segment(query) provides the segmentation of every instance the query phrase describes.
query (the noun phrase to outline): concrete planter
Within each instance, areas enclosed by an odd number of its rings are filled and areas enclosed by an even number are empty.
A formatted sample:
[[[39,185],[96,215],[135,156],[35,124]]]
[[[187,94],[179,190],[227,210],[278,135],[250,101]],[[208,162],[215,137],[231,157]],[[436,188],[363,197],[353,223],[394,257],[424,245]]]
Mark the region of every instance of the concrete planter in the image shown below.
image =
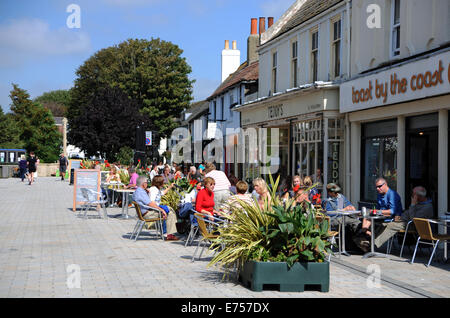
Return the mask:
[[[280,292],[303,292],[306,285],[312,285],[319,286],[321,292],[329,292],[329,262],[319,263],[295,263],[289,270],[287,263],[283,262],[259,262],[251,261],[244,264],[239,275],[239,280],[253,291],[262,291],[265,285],[278,285]]]

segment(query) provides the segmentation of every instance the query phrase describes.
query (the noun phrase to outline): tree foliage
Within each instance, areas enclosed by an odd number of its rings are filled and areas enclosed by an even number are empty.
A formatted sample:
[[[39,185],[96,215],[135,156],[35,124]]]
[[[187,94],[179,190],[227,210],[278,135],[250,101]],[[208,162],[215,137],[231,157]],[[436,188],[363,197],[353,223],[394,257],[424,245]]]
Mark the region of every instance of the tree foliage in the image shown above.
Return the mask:
[[[0,148],[23,148],[23,143],[20,139],[20,131],[18,127],[15,123],[13,116],[11,113],[4,114],[3,110],[0,106]]]
[[[144,40],[130,39],[118,45],[106,48],[99,51],[86,61],[76,72],[77,76],[74,87],[71,91],[71,100],[67,111],[67,115],[71,132],[82,129],[84,125],[78,126],[79,118],[87,118],[86,113],[92,108],[86,108],[89,102],[97,95],[99,90],[108,87],[118,87],[130,98],[136,101],[139,106],[139,112],[144,115],[143,119],[147,130],[158,131],[161,138],[168,136],[177,126],[175,120],[183,110],[188,108],[192,99],[192,81],[187,78],[192,69],[181,55],[183,51],[176,45],[159,39]],[[85,150],[84,145],[79,138],[80,133],[69,133],[69,141]],[[130,122],[128,129],[129,144],[134,148],[134,140],[133,127]],[[108,116],[113,112],[98,113],[98,117]],[[115,120],[119,120],[117,116]]]
[[[10,93],[10,97],[12,101],[11,109],[12,113],[12,117],[19,133],[19,138],[27,152],[34,151],[39,158],[44,162],[55,162],[58,158],[60,151],[62,138],[56,127],[54,119],[50,111],[38,103],[32,101],[26,90],[20,89],[17,84],[13,84],[13,89]]]
[[[47,92],[38,97],[34,99],[34,101],[42,104],[46,108],[50,110],[55,117],[65,117],[65,114],[70,101],[70,90],[56,90],[54,91]]]
[[[77,141],[77,146],[84,150],[88,156],[94,156],[98,155],[102,156],[110,161],[116,160],[121,148],[127,146],[131,148],[135,146],[135,126],[142,121],[143,116],[139,112],[139,106],[136,100],[131,99],[119,88],[104,87],[97,90],[96,95],[92,96],[90,100],[85,99],[80,107],[82,110],[79,115],[71,121],[68,139]],[[73,126],[77,127],[75,130]]]

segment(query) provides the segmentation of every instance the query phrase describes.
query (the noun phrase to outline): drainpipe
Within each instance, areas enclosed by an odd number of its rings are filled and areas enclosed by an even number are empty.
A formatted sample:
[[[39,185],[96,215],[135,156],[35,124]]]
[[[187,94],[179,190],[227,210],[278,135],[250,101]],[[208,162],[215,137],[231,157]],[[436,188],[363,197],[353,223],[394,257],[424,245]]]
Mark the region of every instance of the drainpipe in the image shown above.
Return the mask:
[[[347,30],[347,78],[350,78],[351,66],[350,62],[351,54],[351,29],[350,31],[351,21],[350,22],[351,17],[350,12],[351,8],[350,6],[351,0],[346,0],[346,10]]]

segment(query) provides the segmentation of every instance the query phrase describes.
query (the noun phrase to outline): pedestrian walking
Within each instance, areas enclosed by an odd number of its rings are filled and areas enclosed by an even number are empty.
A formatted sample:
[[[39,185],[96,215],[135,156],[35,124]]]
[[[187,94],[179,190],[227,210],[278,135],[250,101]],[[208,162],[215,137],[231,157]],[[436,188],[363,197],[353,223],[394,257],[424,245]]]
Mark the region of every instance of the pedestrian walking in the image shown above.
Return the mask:
[[[21,155],[21,157],[19,163],[19,174],[22,181],[23,182],[24,182],[26,171],[27,173],[27,161],[25,155]]]
[[[61,153],[59,160],[59,170],[61,177],[61,181],[64,181],[65,176],[68,164],[68,159],[65,157],[64,153]]]
[[[38,160],[34,153],[35,152],[30,152],[30,156],[27,161],[28,170],[29,172],[28,177],[29,185],[31,185],[34,181],[34,175],[36,172],[37,168],[37,164]]]

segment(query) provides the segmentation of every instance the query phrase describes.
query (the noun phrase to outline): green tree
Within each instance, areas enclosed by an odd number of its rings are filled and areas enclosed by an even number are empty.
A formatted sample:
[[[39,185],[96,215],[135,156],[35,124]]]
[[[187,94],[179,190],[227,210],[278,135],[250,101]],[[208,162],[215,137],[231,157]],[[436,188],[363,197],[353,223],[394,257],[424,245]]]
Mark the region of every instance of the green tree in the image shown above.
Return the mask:
[[[130,147],[126,146],[121,148],[120,147],[119,153],[117,156],[117,160],[123,165],[131,165],[133,160],[133,151]]]
[[[77,70],[75,84],[71,91],[71,99],[67,112],[68,121],[71,130],[81,129],[76,124],[76,118],[81,116],[86,110],[87,103],[96,95],[98,90],[105,86],[118,87],[124,91],[128,97],[138,102],[140,113],[145,115],[144,120],[147,130],[158,131],[161,138],[167,137],[178,125],[175,120],[183,110],[189,108],[192,97],[192,81],[187,78],[192,69],[187,63],[185,58],[181,57],[183,51],[176,45],[159,39],[143,40],[134,40],[130,39],[118,45],[100,50],[90,58]],[[80,147],[79,140],[69,133],[69,141]],[[131,132],[129,138],[135,138]]]
[[[60,151],[62,138],[55,125],[51,112],[40,104],[32,101],[26,90],[20,89],[17,84],[13,84],[13,89],[10,94],[12,102],[11,109],[13,118],[18,129],[20,138],[27,152],[34,151],[40,160],[44,162],[55,162],[58,158]]]
[[[70,102],[70,90],[56,90],[54,91],[46,92],[32,101],[36,102],[41,103],[44,107],[50,110],[55,117],[64,117],[68,106]]]
[[[4,114],[3,110],[0,106],[0,148],[23,148],[23,143],[20,139],[20,131],[15,123],[12,113]]]

